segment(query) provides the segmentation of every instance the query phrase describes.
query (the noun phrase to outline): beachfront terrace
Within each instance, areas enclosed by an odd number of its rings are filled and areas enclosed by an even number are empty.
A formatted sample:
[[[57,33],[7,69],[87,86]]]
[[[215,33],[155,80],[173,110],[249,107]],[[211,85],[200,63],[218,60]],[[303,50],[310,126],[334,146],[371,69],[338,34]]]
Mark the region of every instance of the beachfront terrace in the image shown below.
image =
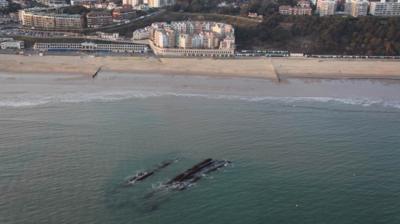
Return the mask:
[[[123,43],[125,44],[99,44],[91,42],[84,42],[82,43],[35,43],[34,49],[40,51],[104,51],[108,52],[129,53],[147,53],[149,49],[147,45],[135,44]]]
[[[154,43],[150,41],[150,46],[155,54],[161,56],[182,57],[233,57],[235,53],[235,49],[195,49],[173,48],[164,48],[158,47],[153,44]]]

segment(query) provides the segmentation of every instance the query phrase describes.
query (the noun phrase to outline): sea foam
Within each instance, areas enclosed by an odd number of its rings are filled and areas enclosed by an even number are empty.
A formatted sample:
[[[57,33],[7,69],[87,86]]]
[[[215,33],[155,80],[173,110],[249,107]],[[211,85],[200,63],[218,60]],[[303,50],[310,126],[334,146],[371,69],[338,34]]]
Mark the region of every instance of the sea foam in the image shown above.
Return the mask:
[[[68,103],[79,103],[102,102],[109,102],[133,99],[141,99],[163,97],[177,97],[200,98],[219,100],[229,100],[255,102],[279,102],[284,104],[307,103],[336,103],[348,105],[359,105],[365,107],[375,106],[389,108],[400,109],[400,101],[394,101],[381,99],[361,98],[346,98],[324,97],[297,97],[255,96],[250,96],[215,94],[191,93],[170,92],[168,91],[163,92],[157,91],[144,91],[112,91],[90,92],[83,92],[62,94],[44,95],[21,95],[14,97],[10,97],[3,99],[0,98],[0,107],[8,107],[12,108],[27,107],[33,107],[47,104]]]

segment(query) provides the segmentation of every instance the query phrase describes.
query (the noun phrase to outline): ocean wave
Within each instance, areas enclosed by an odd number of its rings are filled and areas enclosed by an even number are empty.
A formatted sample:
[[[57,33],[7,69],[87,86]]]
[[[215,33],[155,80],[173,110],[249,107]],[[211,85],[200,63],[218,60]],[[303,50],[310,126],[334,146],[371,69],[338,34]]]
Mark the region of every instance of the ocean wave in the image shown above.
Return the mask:
[[[265,96],[244,96],[234,95],[212,94],[183,93],[173,92],[141,91],[109,91],[107,92],[97,92],[87,93],[83,92],[79,93],[57,94],[49,96],[40,95],[18,96],[14,98],[0,99],[0,107],[9,107],[13,108],[24,107],[33,107],[47,104],[60,103],[77,103],[100,102],[109,102],[118,101],[137,98],[137,99],[141,99],[161,97],[187,97],[202,98],[220,100],[232,100],[254,102],[266,102],[270,101],[279,102],[286,104],[305,103],[338,103],[348,105],[357,105],[365,107],[378,106],[389,108],[400,109],[400,101],[393,101],[380,99],[362,98],[346,98],[324,97],[287,97]]]

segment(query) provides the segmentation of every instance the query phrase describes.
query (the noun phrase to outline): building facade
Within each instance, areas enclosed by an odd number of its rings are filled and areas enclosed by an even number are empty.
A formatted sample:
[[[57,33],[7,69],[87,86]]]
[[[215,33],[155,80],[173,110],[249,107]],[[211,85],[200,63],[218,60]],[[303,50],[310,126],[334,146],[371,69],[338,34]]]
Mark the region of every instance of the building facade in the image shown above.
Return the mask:
[[[376,16],[400,16],[400,1],[390,1],[382,0],[379,2],[370,2],[370,14]]]
[[[318,0],[317,3],[317,12],[318,12],[320,16],[325,16],[334,15],[336,10],[337,3],[336,0]]]
[[[156,46],[151,42],[150,41],[150,46],[155,54],[161,56],[165,56],[186,57],[230,57],[234,56],[236,50],[232,49],[195,49],[173,48],[161,48],[157,46]]]
[[[115,8],[112,12],[112,18],[116,20],[120,20],[129,19],[135,18],[137,14],[135,10],[132,9],[132,6],[123,6],[125,7],[121,7]]]
[[[9,40],[7,41],[1,42],[0,44],[0,48],[4,50],[5,49],[24,49],[24,41],[19,41]]]
[[[67,2],[64,0],[38,0],[36,1],[44,5],[51,7],[59,7],[68,6]]]
[[[368,7],[369,3],[368,0],[347,0],[345,4],[345,13],[354,17],[362,16],[366,16],[368,13]]]
[[[19,10],[19,18],[20,24],[26,27],[38,29],[51,30],[79,30],[85,28],[85,22],[83,16],[79,15],[62,14],[58,14],[48,9],[38,8],[31,8],[33,9]]]
[[[153,51],[157,54],[164,56],[233,56],[235,49],[235,43],[234,28],[228,24],[205,21],[175,21],[170,23],[153,23],[149,28],[149,37]]]
[[[145,28],[143,29],[139,29],[134,31],[132,37],[133,40],[140,40],[149,39],[150,35],[149,28]]]
[[[76,5],[84,6],[86,8],[94,8],[96,4],[102,2],[99,0],[71,0],[70,3],[73,6],[78,6]]]
[[[84,42],[82,43],[35,43],[34,49],[40,51],[99,51],[108,52],[131,53],[147,53],[149,49],[147,45],[135,44],[128,43],[118,44],[98,44],[91,42]]]
[[[147,3],[149,7],[153,8],[157,8],[171,6],[175,4],[175,0],[147,0]],[[134,1],[136,0],[131,0]]]
[[[297,6],[283,5],[279,7],[279,13],[283,15],[312,15],[312,9],[309,2],[307,1],[299,1],[297,5]]]
[[[143,0],[123,0],[122,3],[123,1],[123,5],[129,5],[133,7],[143,4]]]
[[[90,28],[96,28],[101,27],[112,24],[113,22],[112,14],[110,12],[106,11],[91,11],[93,12],[89,12],[86,16],[87,22],[87,26]]]
[[[9,2],[6,0],[0,0],[0,8],[7,8],[9,6]]]

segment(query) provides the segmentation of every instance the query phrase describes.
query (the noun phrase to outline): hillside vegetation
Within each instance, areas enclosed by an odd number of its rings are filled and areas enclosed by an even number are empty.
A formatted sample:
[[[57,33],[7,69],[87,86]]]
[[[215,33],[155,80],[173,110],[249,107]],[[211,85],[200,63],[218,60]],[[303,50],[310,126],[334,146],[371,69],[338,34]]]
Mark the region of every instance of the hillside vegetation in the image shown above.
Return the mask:
[[[276,13],[279,5],[283,4],[296,5],[296,0],[178,0],[177,5],[169,9],[175,12],[171,18],[177,18],[176,14],[182,13],[182,18],[189,17],[188,15],[203,14],[205,18],[214,18],[218,21],[222,21],[232,23],[236,28],[237,45],[239,49],[259,49],[286,50],[306,53],[329,54],[351,54],[374,55],[400,55],[400,17],[394,17],[386,18],[369,16],[356,18],[337,16],[324,17],[312,16],[283,16]],[[231,18],[235,18],[245,17],[250,12],[256,12],[264,16],[262,23],[247,23],[243,20]],[[229,17],[215,16],[216,14],[233,15],[234,17]],[[222,2],[226,2],[225,7],[217,7]]]

